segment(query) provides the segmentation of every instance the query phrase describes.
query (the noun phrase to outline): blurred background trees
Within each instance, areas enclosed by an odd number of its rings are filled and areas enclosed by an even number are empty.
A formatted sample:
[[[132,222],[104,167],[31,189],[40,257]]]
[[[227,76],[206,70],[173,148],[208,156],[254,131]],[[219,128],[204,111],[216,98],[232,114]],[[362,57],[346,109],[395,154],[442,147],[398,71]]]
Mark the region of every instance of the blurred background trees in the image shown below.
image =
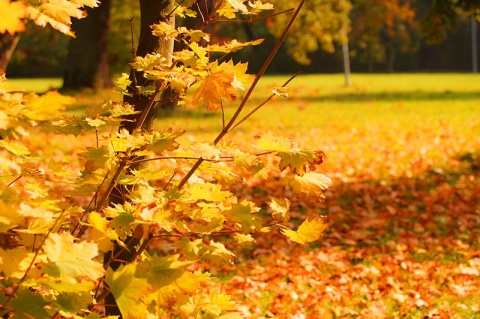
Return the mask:
[[[403,0],[313,0],[308,2],[307,6],[268,72],[273,73],[291,73],[301,70],[307,73],[343,72],[342,42],[349,41],[352,72],[415,72],[444,71],[467,72],[472,71],[472,24],[469,15],[479,16],[480,0],[431,0],[427,1]],[[72,53],[77,61],[82,57],[86,58],[93,53],[79,49],[93,49],[87,43],[97,43],[98,37],[88,39],[77,30],[77,41],[84,40],[78,48],[69,50],[69,39],[63,35],[28,24],[27,30],[21,37],[8,65],[7,72],[8,77],[67,77],[72,67]],[[128,63],[132,58],[132,27],[135,42],[138,35],[138,0],[109,0],[111,7],[109,11],[110,28],[104,58],[111,75],[129,71]],[[248,57],[251,72],[257,71],[275,41],[275,37],[288,17],[288,13],[268,18],[254,25],[229,24],[214,26],[212,42],[231,39],[246,40],[265,38],[266,45],[241,51],[234,58]],[[272,0],[277,12],[295,7],[295,0]],[[102,83],[98,76],[94,83]],[[93,56],[102,57],[101,53],[97,52]],[[99,36],[98,30],[93,34]]]

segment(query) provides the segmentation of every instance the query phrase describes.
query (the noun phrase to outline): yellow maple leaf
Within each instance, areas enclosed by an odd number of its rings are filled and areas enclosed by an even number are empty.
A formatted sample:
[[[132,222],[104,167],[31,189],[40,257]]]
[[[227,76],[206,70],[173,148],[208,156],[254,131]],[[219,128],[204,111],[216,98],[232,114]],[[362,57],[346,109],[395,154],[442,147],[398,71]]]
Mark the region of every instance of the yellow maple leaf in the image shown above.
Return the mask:
[[[285,235],[291,240],[298,243],[303,244],[317,240],[318,240],[323,232],[328,226],[321,217],[318,216],[310,220],[305,220],[299,227],[297,231],[295,231],[288,229],[283,229],[282,232]]]
[[[17,32],[21,32],[25,31],[25,25],[22,19],[26,17],[26,7],[24,3],[20,1],[11,2],[10,0],[0,0],[0,34],[7,33],[13,35]]]
[[[95,280],[104,275],[103,265],[94,259],[98,254],[98,248],[96,244],[83,241],[78,243],[74,241],[74,237],[68,233],[58,234],[52,232],[45,242],[43,249],[48,259],[49,263],[43,267],[43,271],[48,274],[63,279],[70,280],[77,277],[86,277],[92,280]]]
[[[231,59],[230,61],[217,65],[213,65],[211,69],[211,73],[204,79],[202,84],[195,93],[192,99],[192,103],[196,104],[202,98],[207,108],[215,112],[217,110],[222,107],[222,100],[233,100],[237,98],[237,93],[238,89],[244,90],[243,85],[252,82],[253,76],[246,73],[248,65],[247,63],[239,63],[235,65]]]
[[[323,190],[326,190],[332,183],[331,179],[324,175],[314,172],[308,172],[302,176],[296,175],[292,181],[291,179],[290,185],[295,193],[304,198],[311,201],[322,201],[325,199],[325,195],[323,194]]]
[[[59,111],[64,110],[68,105],[72,104],[76,100],[72,97],[60,95],[57,91],[50,91],[41,96],[38,96],[34,94],[30,94],[25,96],[24,100],[26,107],[25,116],[33,120],[48,120],[53,118],[59,115]]]
[[[65,0],[49,0],[48,2],[44,3],[40,6],[40,11],[51,18],[60,23],[67,25],[71,25],[71,18],[74,17],[78,19],[82,18],[86,15],[85,12],[80,9],[78,4]]]
[[[32,20],[36,24],[42,27],[44,27],[48,24],[49,24],[55,29],[61,32],[70,36],[74,37],[74,33],[70,30],[70,26],[66,24],[62,23],[61,23],[50,17],[44,14],[37,9],[32,7],[28,7],[26,11],[27,13],[27,17]]]
[[[100,1],[98,0],[71,0],[71,2],[78,4],[80,6],[88,6],[93,8],[94,7],[98,7],[100,3]]]

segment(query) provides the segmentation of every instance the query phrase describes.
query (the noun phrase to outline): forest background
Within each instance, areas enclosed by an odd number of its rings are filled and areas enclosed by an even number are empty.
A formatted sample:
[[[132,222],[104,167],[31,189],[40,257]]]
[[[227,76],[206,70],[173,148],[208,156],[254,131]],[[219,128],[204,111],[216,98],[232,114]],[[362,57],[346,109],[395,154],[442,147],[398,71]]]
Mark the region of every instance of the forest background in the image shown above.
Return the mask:
[[[316,28],[318,41],[314,39],[303,39],[291,40],[299,34],[287,37],[287,44],[282,47],[273,64],[266,72],[278,74],[291,74],[300,70],[306,73],[338,73],[344,70],[341,39],[334,25],[341,23],[349,25],[348,41],[352,72],[468,72],[472,70],[472,33],[473,23],[478,24],[465,15],[459,14],[457,19],[450,17],[443,21],[436,17],[428,19],[434,2],[441,3],[446,1],[401,1],[397,0],[381,1],[360,0],[360,1],[339,1],[340,8],[323,8],[330,1],[313,1],[310,9],[314,22],[309,22],[308,17],[296,23],[300,27]],[[7,73],[9,78],[24,77],[63,77],[67,63],[68,47],[70,39],[50,27],[42,28],[29,21],[26,31],[21,37],[8,65]],[[108,37],[108,63],[112,76],[128,71],[128,63],[131,59],[130,51],[132,38],[129,19],[139,15],[138,0],[113,0],[111,4],[110,17],[110,31]],[[221,42],[228,39],[249,40],[266,38],[263,46],[241,50],[234,58],[238,60],[249,61],[249,71],[255,73],[261,66],[263,60],[274,45],[276,32],[282,21],[269,19],[245,25],[220,24],[214,32],[215,38],[211,42]],[[134,37],[139,31],[139,20],[132,19]],[[301,49],[308,54],[304,57],[297,57]],[[346,17],[339,16],[344,14],[345,6],[350,7]],[[276,6],[282,8],[282,1],[276,1]],[[476,37],[478,42],[480,36],[477,31]],[[252,54],[260,58],[252,59]],[[347,22],[339,20],[347,18]],[[305,37],[310,32],[304,32]]]

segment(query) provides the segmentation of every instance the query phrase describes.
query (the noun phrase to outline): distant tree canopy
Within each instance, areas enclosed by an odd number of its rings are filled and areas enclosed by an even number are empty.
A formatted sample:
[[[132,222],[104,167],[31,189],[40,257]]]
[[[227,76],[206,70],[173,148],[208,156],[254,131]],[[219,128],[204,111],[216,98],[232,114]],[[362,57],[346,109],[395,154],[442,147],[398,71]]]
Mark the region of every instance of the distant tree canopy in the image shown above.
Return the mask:
[[[334,50],[348,37],[350,47],[352,70],[356,72],[379,71],[424,71],[433,70],[464,71],[469,70],[471,46],[470,22],[464,18],[470,14],[479,15],[480,0],[434,0],[430,2],[409,0],[358,0],[354,1],[313,0],[308,3],[268,72],[291,73],[300,70],[307,72],[342,72],[341,50]],[[46,29],[40,31],[30,22],[13,53],[7,74],[11,77],[63,76],[66,68],[68,39]],[[139,0],[112,0],[110,15],[111,27],[108,39],[108,62],[112,75],[128,71],[128,63],[132,58],[132,39],[137,39],[139,32]],[[259,68],[260,59],[250,58],[265,56],[291,13],[287,13],[268,18],[263,22],[241,26],[224,24],[213,30],[212,42],[228,39],[251,40],[265,37],[265,46],[246,49],[234,54],[234,58],[250,59],[249,67],[253,71]],[[275,13],[295,7],[295,1],[272,0],[276,8]]]
[[[472,15],[476,17],[477,21],[480,19],[480,1],[476,0],[433,0],[431,5],[428,10],[421,20],[421,24],[422,30],[426,37],[429,43],[438,43],[445,40],[446,36],[446,30],[449,28],[456,27],[462,15]]]

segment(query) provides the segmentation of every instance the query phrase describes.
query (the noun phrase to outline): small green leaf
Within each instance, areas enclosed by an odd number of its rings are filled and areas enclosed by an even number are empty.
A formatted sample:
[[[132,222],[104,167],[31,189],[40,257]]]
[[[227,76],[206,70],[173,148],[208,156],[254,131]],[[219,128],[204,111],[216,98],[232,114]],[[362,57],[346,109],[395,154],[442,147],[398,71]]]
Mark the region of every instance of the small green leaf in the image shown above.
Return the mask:
[[[88,308],[88,305],[93,303],[92,296],[88,293],[62,293],[56,296],[55,303],[56,304],[60,314],[65,317],[74,317],[75,314],[79,313]]]
[[[29,319],[33,318],[38,319],[45,319],[51,317],[44,308],[48,303],[44,300],[40,294],[36,294],[27,289],[22,289],[22,288],[17,291],[17,296],[10,301],[9,306],[10,307],[15,310],[15,311],[12,317],[14,319]]]

